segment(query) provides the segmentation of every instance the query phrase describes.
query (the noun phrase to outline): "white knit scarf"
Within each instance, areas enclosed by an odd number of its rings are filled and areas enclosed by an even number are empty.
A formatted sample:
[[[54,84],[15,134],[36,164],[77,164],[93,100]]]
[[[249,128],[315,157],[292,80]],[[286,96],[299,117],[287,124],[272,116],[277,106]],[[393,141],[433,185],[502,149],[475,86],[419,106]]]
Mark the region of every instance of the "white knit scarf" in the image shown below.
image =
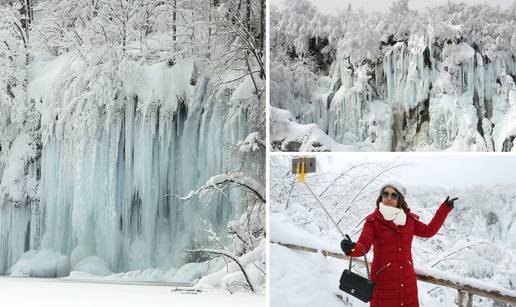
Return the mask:
[[[379,206],[379,210],[384,218],[384,219],[389,221],[393,221],[394,224],[403,226],[406,222],[406,215],[405,213],[402,209],[394,207],[387,206],[380,202]]]

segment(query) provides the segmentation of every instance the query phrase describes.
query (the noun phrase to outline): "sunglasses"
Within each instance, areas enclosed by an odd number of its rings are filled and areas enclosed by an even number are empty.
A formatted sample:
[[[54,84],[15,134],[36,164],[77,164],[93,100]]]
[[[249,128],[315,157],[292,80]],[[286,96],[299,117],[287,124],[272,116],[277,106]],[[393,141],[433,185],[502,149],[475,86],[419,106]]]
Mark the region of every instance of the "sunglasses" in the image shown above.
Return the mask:
[[[387,192],[388,191],[383,191],[381,194],[382,197],[388,199],[386,198],[390,198],[389,197],[395,200],[398,200],[399,198],[399,194],[395,192],[391,193]]]

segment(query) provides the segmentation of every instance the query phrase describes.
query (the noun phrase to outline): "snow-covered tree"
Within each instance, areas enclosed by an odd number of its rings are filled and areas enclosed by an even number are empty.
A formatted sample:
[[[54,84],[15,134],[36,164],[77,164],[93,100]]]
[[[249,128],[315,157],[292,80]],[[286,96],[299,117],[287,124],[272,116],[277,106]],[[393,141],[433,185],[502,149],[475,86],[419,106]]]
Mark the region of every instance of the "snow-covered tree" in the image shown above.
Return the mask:
[[[37,110],[36,101],[27,99],[29,49],[28,30],[30,28],[28,16],[20,13],[25,7],[13,1],[13,5],[0,6],[0,64],[2,68],[0,75],[0,122],[0,163],[6,164],[0,186],[0,204],[4,198],[11,201],[17,205],[28,205],[36,198],[39,161],[41,147],[40,138],[40,115]]]

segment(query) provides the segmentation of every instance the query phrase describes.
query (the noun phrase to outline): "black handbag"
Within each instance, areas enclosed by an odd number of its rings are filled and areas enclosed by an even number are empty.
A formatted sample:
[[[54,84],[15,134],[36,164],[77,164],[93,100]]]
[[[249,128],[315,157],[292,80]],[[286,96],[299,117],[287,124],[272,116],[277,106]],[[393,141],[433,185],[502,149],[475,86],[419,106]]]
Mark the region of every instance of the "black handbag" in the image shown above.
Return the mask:
[[[359,299],[364,302],[369,302],[372,296],[374,287],[374,283],[370,279],[370,274],[367,259],[364,252],[364,256],[368,278],[363,277],[351,271],[352,259],[353,257],[350,256],[349,269],[345,269],[342,274],[340,280],[340,284],[339,289]]]

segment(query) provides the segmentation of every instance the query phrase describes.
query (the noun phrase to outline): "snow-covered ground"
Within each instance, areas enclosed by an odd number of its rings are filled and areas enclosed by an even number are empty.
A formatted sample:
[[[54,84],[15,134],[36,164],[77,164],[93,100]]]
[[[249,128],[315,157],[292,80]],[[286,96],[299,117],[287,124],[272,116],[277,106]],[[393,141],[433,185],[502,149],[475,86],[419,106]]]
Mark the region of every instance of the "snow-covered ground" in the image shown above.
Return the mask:
[[[460,197],[438,234],[429,239],[413,238],[412,253],[416,272],[507,294],[516,298],[516,199],[516,181],[508,177],[500,178],[506,169],[514,169],[516,164],[501,157],[462,156],[414,157],[404,161],[405,156],[387,157],[342,154],[318,156],[318,173],[306,175],[305,181],[321,199],[341,229],[356,241],[361,233],[364,217],[374,210],[378,190],[382,183],[391,180],[403,181],[408,187],[407,202],[413,212],[420,216],[421,222],[428,223],[442,201],[449,195]],[[341,292],[338,288],[340,275],[350,262],[313,253],[290,249],[273,242],[287,243],[341,254],[340,244],[342,238],[307,189],[298,182],[291,173],[291,156],[272,156],[271,160],[270,263],[271,307],[311,306],[317,305],[332,306],[342,306],[342,301],[335,294],[342,295],[346,306],[369,306]],[[418,281],[419,300],[422,307],[445,306],[455,306],[457,299],[457,290],[425,282]],[[474,306],[497,306],[493,300],[474,295]],[[353,270],[365,276],[365,268],[361,265],[356,265]],[[373,251],[368,253],[368,261],[373,261]]]
[[[252,307],[265,306],[265,294],[237,293],[230,295],[225,291],[214,289],[207,290],[200,292],[172,291],[178,287],[171,286],[141,285],[125,285],[94,283],[87,283],[49,279],[23,278],[0,277],[0,305],[12,307],[29,307],[33,306],[44,307],[113,307],[117,306],[130,307],[152,306],[159,307],[203,307],[207,306],[214,307],[247,306]]]

